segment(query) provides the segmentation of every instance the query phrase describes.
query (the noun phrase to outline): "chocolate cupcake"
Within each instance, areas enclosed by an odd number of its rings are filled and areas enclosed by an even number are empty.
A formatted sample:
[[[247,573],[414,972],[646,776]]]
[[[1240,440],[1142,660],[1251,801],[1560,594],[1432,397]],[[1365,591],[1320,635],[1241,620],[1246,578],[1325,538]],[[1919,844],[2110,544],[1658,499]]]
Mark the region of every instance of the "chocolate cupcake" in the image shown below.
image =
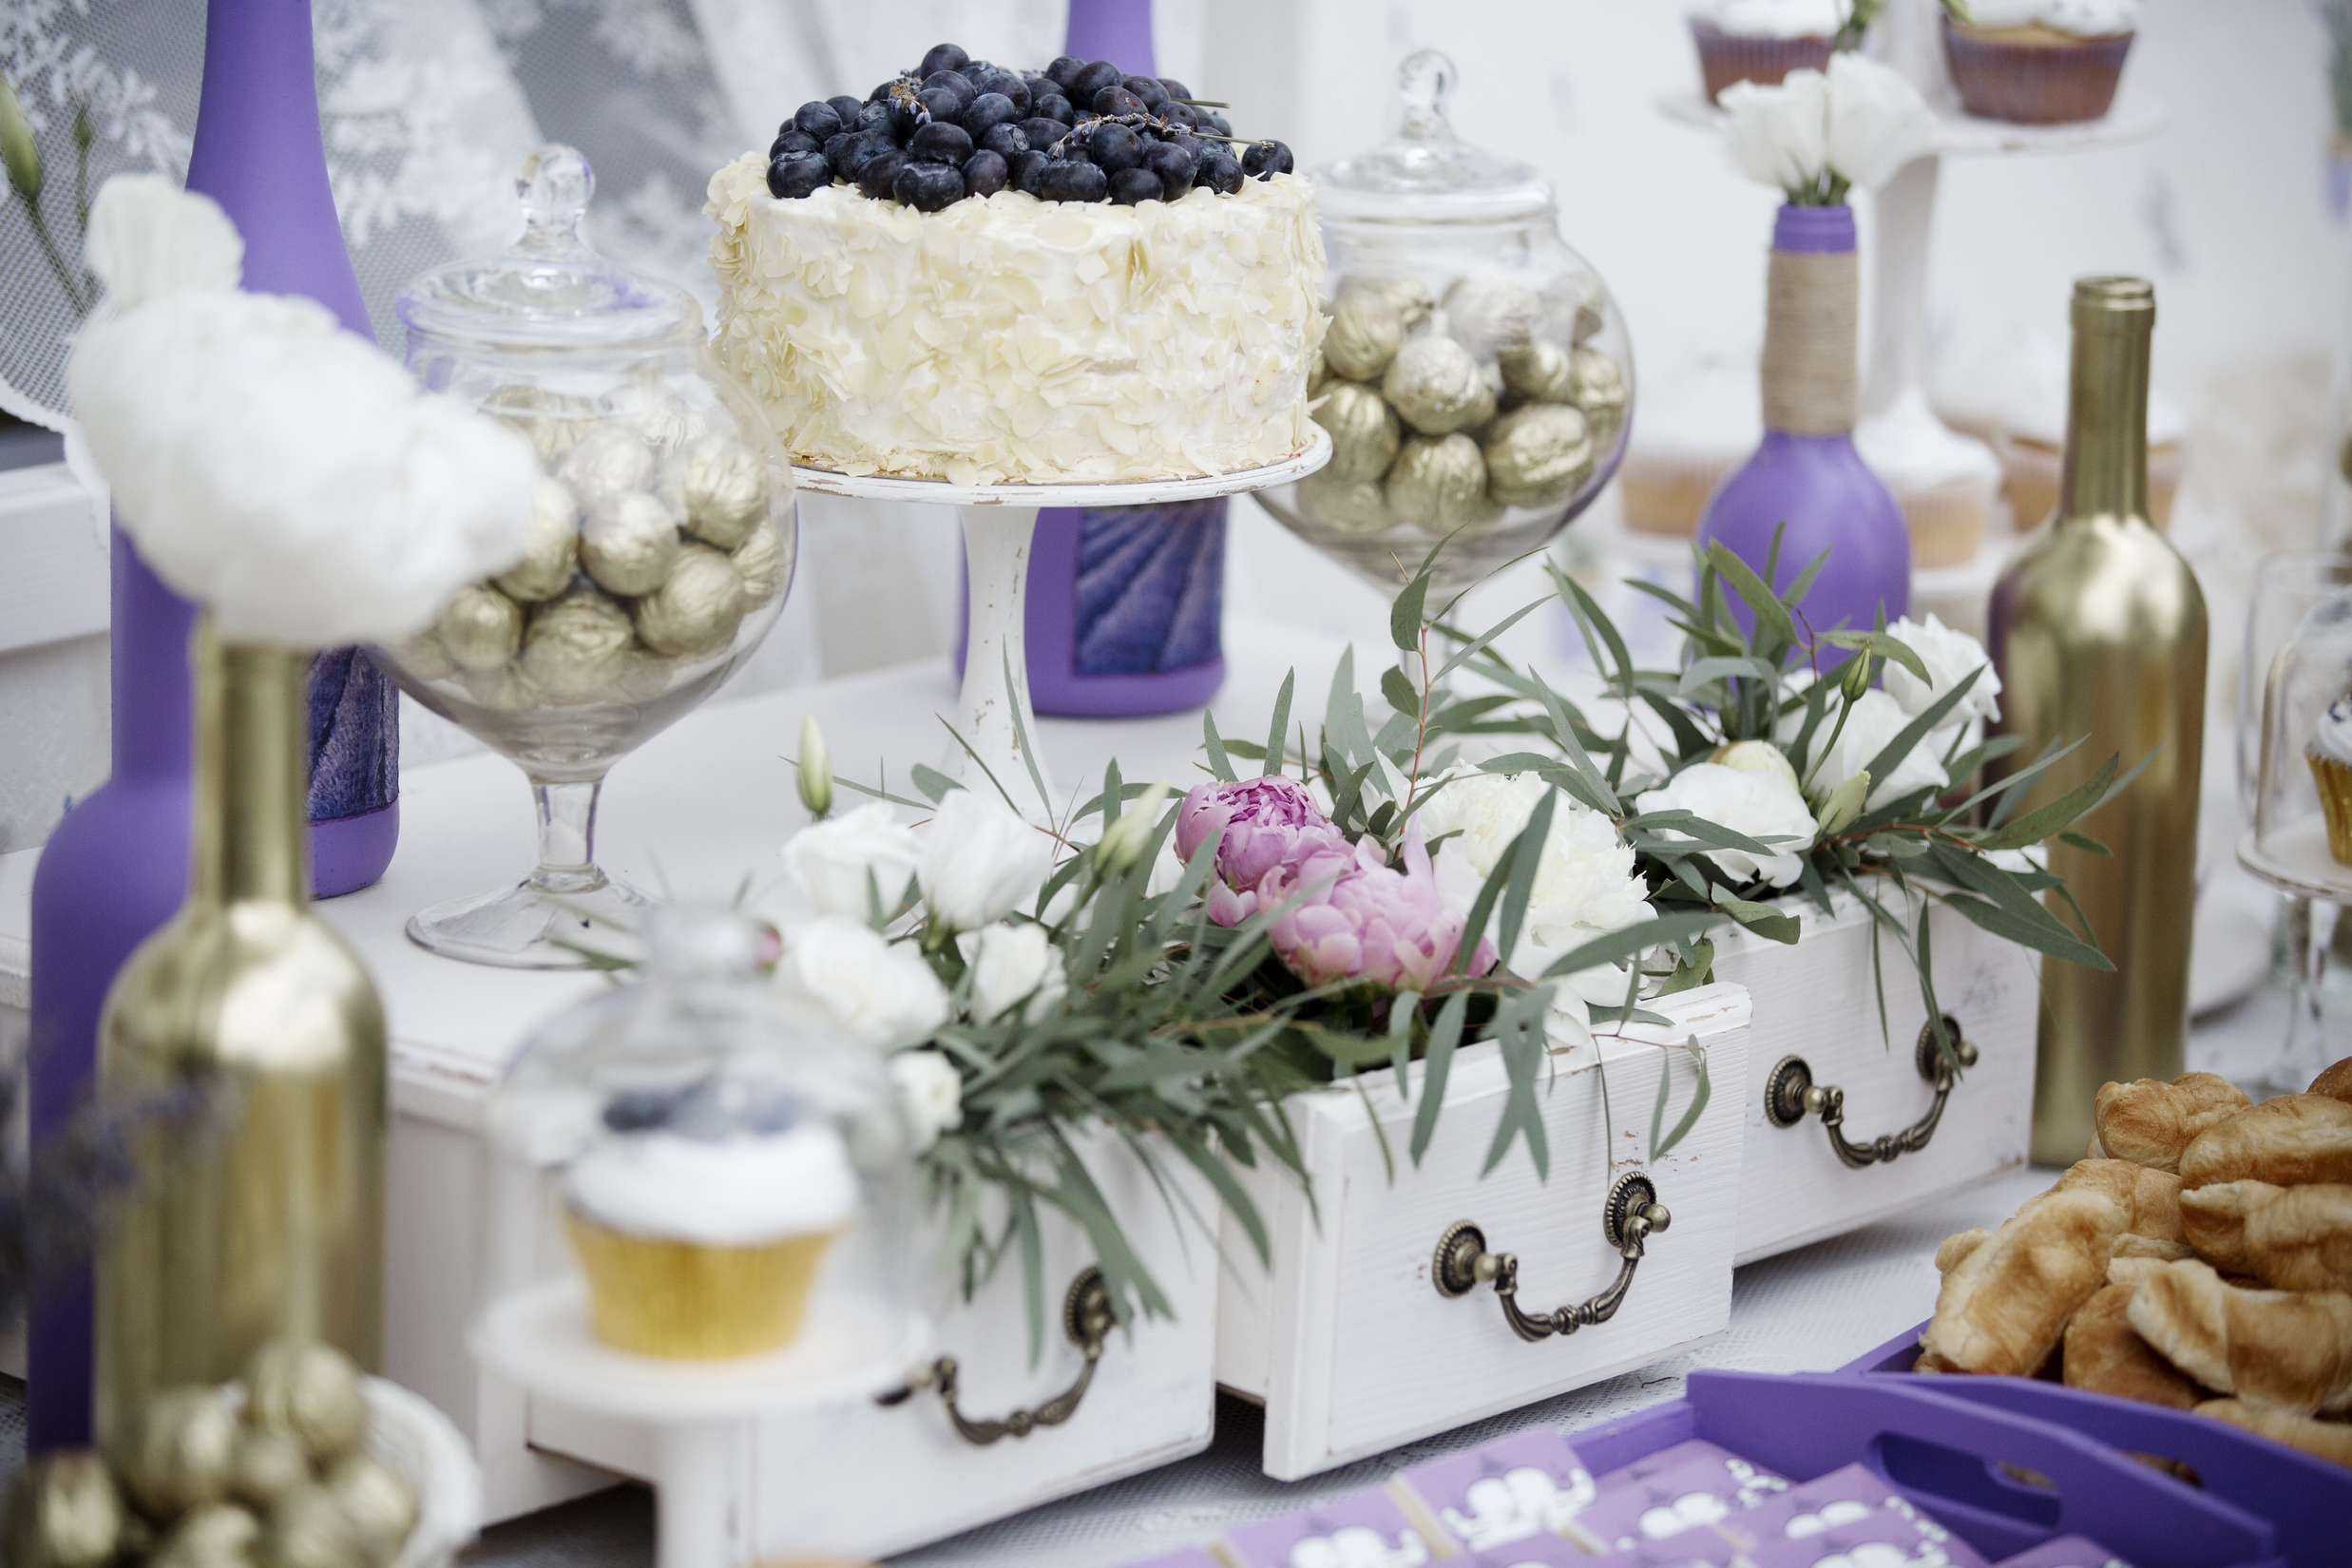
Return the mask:
[[[1965,112],[1979,117],[2025,124],[2076,124],[2103,119],[2111,109],[2123,67],[2136,32],[2140,0],[1972,0],[1967,23],[1946,15],[1943,26],[1947,64]]]
[[[1690,15],[1689,24],[1697,51],[1706,93],[1711,101],[1718,100],[1725,89],[1740,81],[1777,86],[1794,69],[1826,70],[1845,14],[1840,0],[1717,0]]]

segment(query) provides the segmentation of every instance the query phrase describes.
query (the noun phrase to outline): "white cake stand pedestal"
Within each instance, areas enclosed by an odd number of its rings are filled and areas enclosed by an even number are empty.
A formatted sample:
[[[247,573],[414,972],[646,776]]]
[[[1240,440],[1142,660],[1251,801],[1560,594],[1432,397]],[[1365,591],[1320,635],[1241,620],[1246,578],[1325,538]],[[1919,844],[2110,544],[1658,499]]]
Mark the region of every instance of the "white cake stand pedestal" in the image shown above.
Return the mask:
[[[1223,474],[1162,482],[970,486],[927,480],[852,476],[799,466],[793,472],[803,493],[957,508],[961,514],[968,570],[969,620],[957,731],[965,745],[951,747],[947,772],[968,789],[991,789],[990,776],[1033,821],[1051,819],[1059,806],[1045,757],[1036,748],[1036,723],[1028,687],[1025,643],[1026,592],[1029,557],[1038,513],[1046,508],[1148,507],[1241,494],[1291,483],[1319,470],[1330,459],[1330,440],[1319,427],[1310,427],[1311,439],[1300,452],[1274,464]]]
[[[656,1568],[727,1568],[736,1563],[746,1488],[738,1462],[737,1430],[746,1421],[811,1413],[823,1405],[872,1398],[899,1386],[929,1352],[929,1324],[919,1314],[882,1300],[818,1293],[800,1335],[787,1348],[770,1355],[707,1362],[669,1361],[634,1355],[603,1346],[591,1333],[584,1284],[575,1279],[548,1281],[505,1297],[482,1316],[470,1337],[471,1349],[487,1369],[528,1393],[597,1417],[640,1425],[651,1435],[658,1518]]]

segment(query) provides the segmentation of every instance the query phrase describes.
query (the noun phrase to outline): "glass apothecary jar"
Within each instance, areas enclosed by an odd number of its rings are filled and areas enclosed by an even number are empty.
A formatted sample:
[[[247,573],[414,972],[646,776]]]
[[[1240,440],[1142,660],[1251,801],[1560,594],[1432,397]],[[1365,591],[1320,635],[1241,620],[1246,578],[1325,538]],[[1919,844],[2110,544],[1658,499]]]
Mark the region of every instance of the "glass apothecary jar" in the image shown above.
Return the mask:
[[[790,468],[756,406],[708,354],[700,305],[683,289],[626,271],[595,252],[582,233],[594,178],[576,149],[548,145],[528,157],[518,181],[525,232],[508,252],[429,272],[399,297],[411,369],[425,382],[504,418],[529,436],[542,463],[527,557],[511,569],[462,590],[427,633],[381,654],[405,691],[525,769],[538,799],[538,867],[522,884],[431,908],[410,920],[409,934],[429,949],[475,962],[519,967],[575,967],[602,926],[629,927],[648,900],[596,867],[592,840],[597,793],[609,767],[703,700],[741,664],[773,626],[794,574],[798,529]]]
[[[2352,903],[2352,587],[2339,587],[2307,612],[2272,660],[2265,685],[2252,825],[2242,844],[2241,858],[2247,868],[2290,893],[2340,904]]]
[[[1633,365],[1624,321],[1598,274],[1561,239],[1553,190],[1531,166],[1463,143],[1445,118],[1454,67],[1443,54],[1424,49],[1399,67],[1401,116],[1396,135],[1365,153],[1314,171],[1329,269],[1329,326],[1311,383],[1314,416],[1332,436],[1333,459],[1319,474],[1259,498],[1293,532],[1377,583],[1391,588],[1442,538],[1438,586],[1460,586],[1548,542],[1591,503],[1620,462],[1633,408]]]

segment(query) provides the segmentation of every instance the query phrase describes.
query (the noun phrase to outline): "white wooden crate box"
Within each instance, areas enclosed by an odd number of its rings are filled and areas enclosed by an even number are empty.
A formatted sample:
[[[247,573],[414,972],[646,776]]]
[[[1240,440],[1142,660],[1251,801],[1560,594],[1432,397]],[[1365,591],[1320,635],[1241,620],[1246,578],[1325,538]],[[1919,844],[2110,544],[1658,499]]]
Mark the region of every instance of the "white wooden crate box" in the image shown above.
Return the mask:
[[[1808,902],[1784,901],[1804,919],[1797,945],[1771,943],[1741,929],[1717,934],[1716,978],[1747,986],[1753,1006],[1747,1089],[1740,1099],[1745,1153],[1736,1257],[1742,1263],[1855,1229],[2025,1159],[2031,1119],[2040,960],[2032,950],[1987,933],[1946,908],[1934,910],[1930,939],[1938,1002],[1977,1059],[1952,1086],[1931,1129],[1924,1124],[1937,1106],[1937,1083],[1923,1071],[1920,1042],[1927,1013],[1911,962],[1859,901],[1841,891],[1828,917]],[[1858,1166],[1840,1157],[1818,1110],[1806,1113],[1795,1090],[1808,1077],[1815,1085],[1843,1090],[1841,1133],[1856,1157],[1870,1157],[1876,1139],[1898,1139],[1903,1152]],[[1784,1074],[1779,1120],[1768,1103],[1776,1068],[1793,1057],[1805,1065]],[[1873,941],[1879,942],[1887,1022],[1882,1031],[1872,963]],[[1915,927],[1916,910],[1888,888],[1884,903]]]
[[[1314,1209],[1290,1177],[1263,1169],[1250,1182],[1272,1233],[1273,1267],[1266,1271],[1229,1217],[1218,1309],[1217,1380],[1266,1405],[1264,1469],[1276,1479],[1294,1479],[1649,1364],[1726,1325],[1739,1195],[1739,1091],[1749,1079],[1749,997],[1740,986],[1718,984],[1649,1004],[1673,1021],[1556,1061],[1539,1094],[1552,1158],[1547,1183],[1520,1148],[1490,1175],[1480,1175],[1508,1084],[1496,1046],[1467,1047],[1451,1065],[1439,1130],[1418,1170],[1406,1161],[1415,1107],[1386,1071],[1293,1099],[1292,1113],[1314,1186]],[[1624,1259],[1602,1227],[1613,1186],[1633,1174],[1648,1179],[1672,1223],[1651,1236],[1615,1316],[1566,1335],[1527,1342],[1509,1324],[1490,1280],[1451,1297],[1438,1289],[1440,1241],[1461,1221],[1476,1225],[1491,1252],[1518,1259],[1518,1304],[1532,1315],[1592,1299],[1616,1279]],[[1674,1108],[1688,1103],[1695,1074],[1689,1055],[1654,1042],[1694,1039],[1706,1050],[1714,1093],[1686,1139],[1653,1165],[1649,1127],[1661,1072],[1673,1062]],[[1600,1076],[1605,1068],[1615,1143],[1605,1135]],[[1384,1134],[1397,1163],[1392,1176],[1380,1148]]]

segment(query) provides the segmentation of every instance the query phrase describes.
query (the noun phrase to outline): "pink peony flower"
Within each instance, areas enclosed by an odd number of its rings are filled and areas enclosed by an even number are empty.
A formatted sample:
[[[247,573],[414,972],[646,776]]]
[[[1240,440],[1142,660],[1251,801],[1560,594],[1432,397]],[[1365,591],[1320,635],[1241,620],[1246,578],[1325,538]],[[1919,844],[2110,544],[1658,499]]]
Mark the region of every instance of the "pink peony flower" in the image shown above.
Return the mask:
[[[1252,894],[1269,872],[1312,852],[1333,849],[1347,854],[1348,846],[1302,784],[1287,777],[1268,776],[1246,781],[1203,783],[1187,794],[1179,812],[1175,836],[1177,854],[1188,863],[1202,845],[1220,833],[1215,868],[1225,891],[1235,896],[1220,899],[1212,891],[1212,917],[1224,925],[1237,924],[1255,907]]]
[[[1269,932],[1275,953],[1297,977],[1312,986],[1348,979],[1367,982],[1391,990],[1426,990],[1453,967],[1467,911],[1444,887],[1417,832],[1405,843],[1404,870],[1389,868],[1373,843],[1333,844],[1270,871],[1255,891],[1255,903],[1267,908],[1288,905]],[[1496,963],[1492,945],[1482,941],[1468,972],[1482,975]]]

